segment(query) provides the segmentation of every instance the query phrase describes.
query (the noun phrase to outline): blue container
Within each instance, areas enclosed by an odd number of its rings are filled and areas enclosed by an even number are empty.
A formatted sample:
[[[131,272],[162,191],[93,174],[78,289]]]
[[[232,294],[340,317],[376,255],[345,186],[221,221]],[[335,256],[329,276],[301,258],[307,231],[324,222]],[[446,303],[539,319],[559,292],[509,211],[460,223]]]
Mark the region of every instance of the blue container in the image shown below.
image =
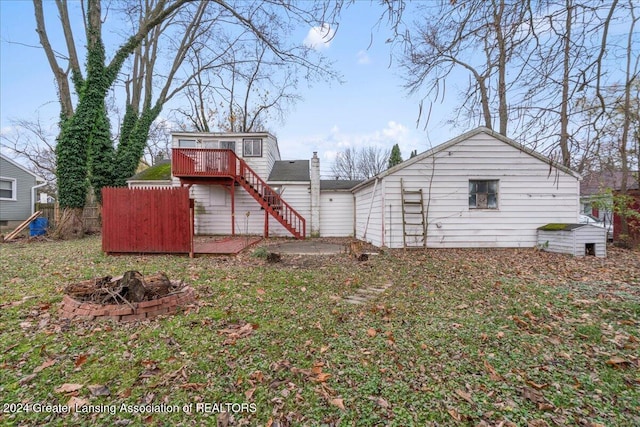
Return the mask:
[[[45,235],[48,227],[48,218],[39,217],[32,221],[30,225],[30,236],[40,236]]]

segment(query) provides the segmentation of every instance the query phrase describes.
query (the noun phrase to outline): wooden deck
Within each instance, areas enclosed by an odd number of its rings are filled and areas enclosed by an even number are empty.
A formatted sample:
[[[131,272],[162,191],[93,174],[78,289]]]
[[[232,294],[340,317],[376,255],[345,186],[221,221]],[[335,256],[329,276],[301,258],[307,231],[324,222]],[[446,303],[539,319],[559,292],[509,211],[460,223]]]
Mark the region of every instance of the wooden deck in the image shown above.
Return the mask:
[[[238,236],[234,237],[228,236],[194,236],[194,251],[195,255],[205,255],[209,254],[214,255],[234,255],[239,253],[245,249],[261,241],[263,237],[255,236]]]

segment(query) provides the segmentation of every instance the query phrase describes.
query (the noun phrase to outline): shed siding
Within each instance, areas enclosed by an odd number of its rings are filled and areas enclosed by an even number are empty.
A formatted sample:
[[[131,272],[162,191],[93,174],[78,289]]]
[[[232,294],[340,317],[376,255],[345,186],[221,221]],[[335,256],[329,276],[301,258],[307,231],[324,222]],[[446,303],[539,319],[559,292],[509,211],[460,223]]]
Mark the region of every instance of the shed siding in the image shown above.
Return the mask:
[[[33,175],[1,157],[0,158],[0,176],[9,179],[15,179],[15,192],[16,190],[15,200],[0,200],[0,220],[7,221],[22,221],[28,218],[31,214],[32,207],[31,206],[32,189],[36,184],[36,179]]]
[[[576,223],[579,207],[579,184],[576,178],[564,172],[553,169],[549,174],[549,165],[532,156],[485,133],[479,133],[429,157],[400,169],[382,178],[385,190],[384,204],[386,244],[394,248],[403,247],[402,206],[400,187],[401,178],[405,189],[412,190],[423,189],[428,228],[427,247],[533,247],[536,243],[536,229],[545,223]],[[468,205],[468,182],[472,179],[494,179],[498,181],[498,209],[470,209]],[[371,184],[356,191],[356,212],[358,224],[368,205]],[[367,239],[374,244],[383,240],[380,227],[369,227]],[[380,196],[374,206],[374,212],[381,212]],[[357,235],[360,239],[362,234],[359,226]]]
[[[580,257],[585,256],[586,244],[595,243],[595,257],[606,257],[606,230],[593,226],[583,226],[570,230],[553,231],[539,230],[537,240],[540,247],[549,252],[562,253]]]
[[[595,257],[606,257],[606,230],[596,227],[581,227],[574,230],[574,248],[576,256],[585,256],[585,245],[589,243],[595,243]]]
[[[320,235],[323,237],[349,237],[354,235],[354,223],[353,219],[354,213],[354,198],[352,192],[338,191],[322,191],[320,195]]]
[[[382,226],[383,193],[381,182],[376,186],[374,181],[355,193],[355,226],[356,238],[370,243],[379,247],[384,245],[383,239]]]

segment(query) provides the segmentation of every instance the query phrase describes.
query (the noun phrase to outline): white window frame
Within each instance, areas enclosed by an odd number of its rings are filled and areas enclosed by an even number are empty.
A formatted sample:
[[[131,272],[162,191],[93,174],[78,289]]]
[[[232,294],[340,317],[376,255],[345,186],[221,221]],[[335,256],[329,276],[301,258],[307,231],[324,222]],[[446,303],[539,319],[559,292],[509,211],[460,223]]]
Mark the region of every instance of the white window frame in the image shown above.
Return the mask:
[[[468,208],[471,210],[495,210],[499,209],[499,179],[468,179],[468,196],[469,194]],[[479,192],[472,193],[470,188],[472,182],[476,182],[476,184],[480,182],[487,182],[487,193]],[[478,202],[477,197],[478,194],[487,194],[487,201],[486,206],[478,206]],[[495,194],[495,207],[490,207],[488,199],[489,199],[489,194]],[[489,182],[495,182],[496,186],[495,193],[489,192]],[[475,206],[471,206],[471,196],[476,194]]]
[[[243,157],[262,157],[263,142],[262,138],[248,138],[243,140]],[[256,150],[256,143],[258,143],[259,150]],[[246,149],[251,146],[250,150]],[[256,154],[256,151],[260,152]]]
[[[194,139],[178,139],[178,148],[196,148],[197,146],[197,141]],[[193,146],[181,145],[184,143],[193,143]]]
[[[17,199],[17,181],[15,178],[0,176],[0,181],[6,181],[11,183],[12,198],[0,197],[0,200],[9,201],[16,201]]]

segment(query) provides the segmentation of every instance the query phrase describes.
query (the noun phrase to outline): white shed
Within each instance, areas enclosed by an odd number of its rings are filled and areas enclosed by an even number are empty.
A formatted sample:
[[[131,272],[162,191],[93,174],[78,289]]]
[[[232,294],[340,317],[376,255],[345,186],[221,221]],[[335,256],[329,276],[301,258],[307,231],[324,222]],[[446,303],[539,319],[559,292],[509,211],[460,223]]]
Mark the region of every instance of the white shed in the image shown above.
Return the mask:
[[[549,252],[564,253],[579,257],[586,256],[606,257],[606,229],[588,224],[554,224],[552,223],[538,228],[537,233],[538,247]]]
[[[546,157],[486,128],[478,128],[401,163],[358,185],[352,189],[355,199],[355,237],[373,244],[392,248],[415,247],[450,248],[477,247],[534,247],[536,243],[536,228],[545,223],[577,223],[579,211],[579,175]]]

